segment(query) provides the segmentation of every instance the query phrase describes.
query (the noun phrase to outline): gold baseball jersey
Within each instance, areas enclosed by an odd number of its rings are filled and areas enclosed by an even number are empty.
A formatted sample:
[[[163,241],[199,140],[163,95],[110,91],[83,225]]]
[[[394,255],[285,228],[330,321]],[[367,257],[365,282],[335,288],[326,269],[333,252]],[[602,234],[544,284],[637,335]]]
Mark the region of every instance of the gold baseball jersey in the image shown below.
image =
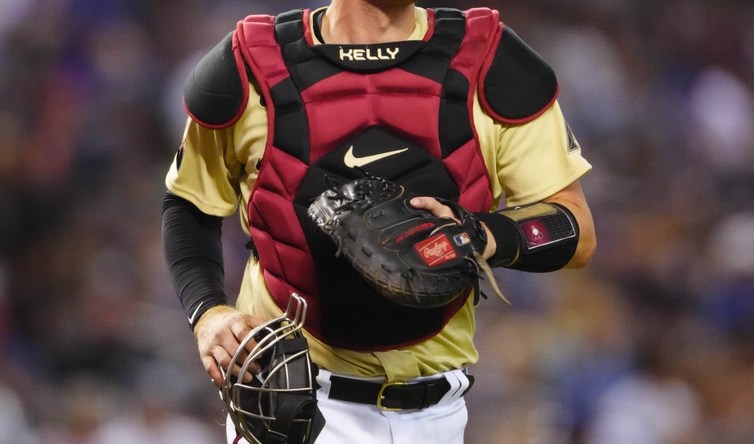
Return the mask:
[[[497,122],[484,111],[476,95],[473,106],[473,118],[475,130],[490,180],[494,202],[491,211],[502,205],[513,206],[536,202],[548,197],[574,182],[591,169],[566,123],[558,103],[554,102],[547,110],[530,122],[516,125]],[[210,130],[189,119],[187,123],[180,150],[166,176],[168,191],[191,202],[206,214],[223,217],[231,216],[240,207],[247,207],[267,141],[268,116],[255,89],[250,86],[248,102],[244,113],[235,124],[225,129]],[[311,356],[318,365],[333,372],[362,376],[384,376],[390,381],[399,381],[467,366],[477,361],[478,355],[473,339],[475,327],[473,296],[455,315],[440,333],[427,340],[404,348],[374,352],[363,352],[336,348],[308,335]],[[239,310],[267,318],[278,317],[281,312],[266,287],[261,268],[254,257],[249,257],[236,305]],[[428,18],[425,9],[416,8],[415,29],[408,40],[420,40],[428,30]],[[242,228],[248,233],[247,211],[239,211]]]

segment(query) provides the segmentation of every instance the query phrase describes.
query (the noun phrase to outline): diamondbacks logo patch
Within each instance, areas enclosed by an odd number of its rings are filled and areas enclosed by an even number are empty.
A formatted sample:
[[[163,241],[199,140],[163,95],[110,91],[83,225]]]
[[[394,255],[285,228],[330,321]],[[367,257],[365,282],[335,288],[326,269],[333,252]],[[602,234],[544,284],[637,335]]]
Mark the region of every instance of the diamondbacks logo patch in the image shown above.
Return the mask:
[[[185,144],[186,142],[185,137],[181,142],[181,143],[175,156],[175,159],[176,169],[179,170],[182,164],[185,148]]]
[[[568,141],[568,147],[567,149],[569,153],[574,152],[580,150],[580,146],[573,132],[568,124],[566,124],[566,128]]]

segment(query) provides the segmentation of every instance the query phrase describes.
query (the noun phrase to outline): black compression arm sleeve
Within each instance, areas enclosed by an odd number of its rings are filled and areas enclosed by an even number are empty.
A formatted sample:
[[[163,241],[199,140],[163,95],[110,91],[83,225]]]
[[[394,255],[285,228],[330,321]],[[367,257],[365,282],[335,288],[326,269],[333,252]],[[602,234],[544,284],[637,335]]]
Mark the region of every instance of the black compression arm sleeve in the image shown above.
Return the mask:
[[[172,282],[182,305],[186,312],[192,330],[197,321],[206,310],[217,305],[227,304],[224,288],[224,269],[221,238],[222,218],[205,214],[190,202],[186,200],[168,193],[164,199],[162,218],[162,236],[165,255]]]

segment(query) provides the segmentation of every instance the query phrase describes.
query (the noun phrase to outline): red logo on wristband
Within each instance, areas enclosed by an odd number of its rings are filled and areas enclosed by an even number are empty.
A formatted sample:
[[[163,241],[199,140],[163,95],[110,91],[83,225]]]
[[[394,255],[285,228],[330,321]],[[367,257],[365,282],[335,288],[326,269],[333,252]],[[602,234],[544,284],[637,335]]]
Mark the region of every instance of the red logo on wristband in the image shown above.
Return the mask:
[[[551,238],[549,230],[545,224],[538,220],[531,220],[521,224],[524,231],[529,248],[533,248],[550,242]]]

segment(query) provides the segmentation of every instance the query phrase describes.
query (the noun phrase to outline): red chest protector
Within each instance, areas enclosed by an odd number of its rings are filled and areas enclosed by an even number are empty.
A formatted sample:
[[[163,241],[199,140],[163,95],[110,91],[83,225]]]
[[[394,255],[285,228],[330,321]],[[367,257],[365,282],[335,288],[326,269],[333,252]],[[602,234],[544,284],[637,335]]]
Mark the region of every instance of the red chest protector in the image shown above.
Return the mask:
[[[269,290],[282,309],[293,291],[308,300],[307,331],[333,345],[358,350],[382,350],[416,343],[438,333],[469,297],[461,297],[445,307],[434,309],[413,309],[392,304],[373,291],[344,260],[335,257],[335,245],[308,220],[305,211],[312,199],[335,182],[354,179],[367,173],[391,179],[421,194],[454,199],[470,211],[487,211],[492,203],[489,180],[472,125],[472,100],[483,61],[501,34],[497,13],[484,8],[467,11],[440,9],[428,10],[430,28],[425,41],[367,46],[357,45],[312,45],[308,10],[293,11],[276,17],[252,15],[239,23],[233,39],[234,52],[249,68],[269,114],[269,134],[261,169],[251,195],[248,211],[251,235]]]

